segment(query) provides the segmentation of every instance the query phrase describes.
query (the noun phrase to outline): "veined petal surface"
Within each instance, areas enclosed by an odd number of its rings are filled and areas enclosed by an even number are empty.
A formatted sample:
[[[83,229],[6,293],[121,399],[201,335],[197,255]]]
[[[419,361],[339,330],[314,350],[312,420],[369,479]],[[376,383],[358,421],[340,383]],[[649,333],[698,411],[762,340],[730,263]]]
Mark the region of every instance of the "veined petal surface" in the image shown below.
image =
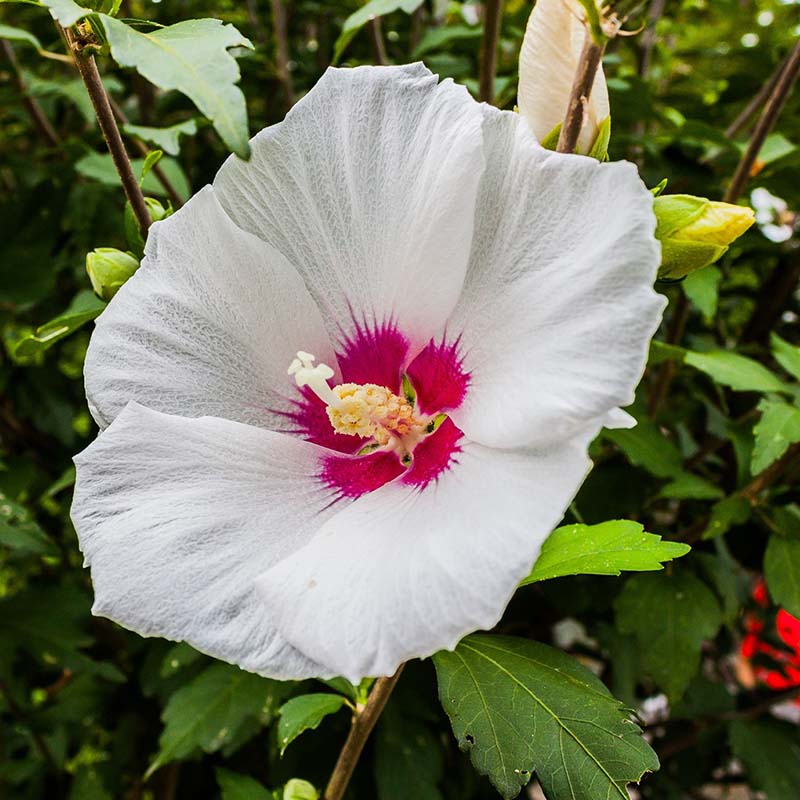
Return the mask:
[[[631,404],[646,361],[649,341],[659,323],[665,300],[652,287],[660,260],[651,195],[638,177],[635,166],[624,162],[602,164],[588,157],[557,154],[538,147],[520,116],[484,106],[488,166],[483,177],[476,215],[476,232],[464,291],[447,329],[459,335],[464,368],[470,373],[470,385],[463,404],[451,413],[457,425],[472,439],[491,446],[508,447],[563,441],[617,408]]]
[[[334,673],[302,655],[282,637],[255,590],[254,578],[303,545],[332,513],[329,496],[316,477],[322,448],[299,439],[242,424],[209,417],[193,419],[165,415],[131,403],[92,445],[76,457],[77,479],[72,515],[95,591],[94,612],[141,634],[188,642],[196,649],[254,672],[276,678],[331,677]]]
[[[211,187],[204,188],[175,215],[152,226],[142,266],[122,288],[98,320],[85,360],[85,380],[90,409],[102,429],[131,401],[168,413],[194,417],[212,415],[273,429],[285,426],[285,418],[275,412],[292,408],[290,400],[297,396],[286,369],[300,348],[308,351],[335,368],[336,359],[318,310],[297,273],[278,251],[236,227],[222,210]]]
[[[545,451],[500,451],[465,442],[448,470],[420,490],[398,480],[362,497],[327,521],[309,544],[263,574],[257,582],[270,618],[277,624],[283,636],[310,657],[355,682],[364,676],[391,675],[403,661],[455,646],[466,633],[495,626],[517,585],[536,559],[541,544],[559,520],[589,468],[584,438]]]
[[[338,341],[351,335],[356,324],[394,322],[409,337],[412,351],[421,349],[449,315],[461,289],[469,255],[478,183],[484,165],[480,108],[463,88],[448,80],[441,83],[421,63],[399,67],[364,67],[328,70],[314,89],[292,108],[284,121],[261,132],[252,141],[252,159],[246,163],[231,156],[213,183],[222,204],[236,224],[274,246],[298,269],[326,318],[332,337]]]

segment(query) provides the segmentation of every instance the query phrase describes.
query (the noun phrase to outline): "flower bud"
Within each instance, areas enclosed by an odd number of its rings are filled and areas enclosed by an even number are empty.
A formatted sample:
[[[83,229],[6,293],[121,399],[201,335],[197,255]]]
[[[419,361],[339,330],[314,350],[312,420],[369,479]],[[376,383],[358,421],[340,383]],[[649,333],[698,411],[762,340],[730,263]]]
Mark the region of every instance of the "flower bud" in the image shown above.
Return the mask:
[[[319,795],[313,785],[301,779],[292,779],[284,786],[283,800],[318,800]]]
[[[656,236],[662,243],[662,261],[658,276],[661,279],[680,279],[717,261],[727,250],[729,245],[743,234],[754,223],[754,212],[750,208],[688,195],[662,195],[654,199],[654,209],[657,220]]]
[[[530,16],[520,52],[518,106],[538,141],[550,149],[555,149],[561,125],[565,117],[585,37],[591,34],[584,20],[586,14],[578,0],[538,0]],[[586,109],[576,151],[604,159],[610,131],[610,111],[607,87],[602,65],[597,71]]]
[[[110,301],[119,289],[133,274],[140,267],[137,259],[129,253],[112,248],[97,248],[86,256],[86,269],[94,291],[97,296],[106,301]]]

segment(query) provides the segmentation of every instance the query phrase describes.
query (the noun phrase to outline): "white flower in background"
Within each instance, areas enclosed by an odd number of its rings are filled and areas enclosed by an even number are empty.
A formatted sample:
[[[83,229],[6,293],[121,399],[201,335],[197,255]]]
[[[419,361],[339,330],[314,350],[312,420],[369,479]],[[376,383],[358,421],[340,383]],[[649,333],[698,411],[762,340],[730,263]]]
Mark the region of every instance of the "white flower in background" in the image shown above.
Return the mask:
[[[617,407],[631,402],[663,304],[651,287],[659,261],[651,196],[629,163],[607,164],[541,150],[518,115],[475,103],[464,89],[418,65],[330,70],[284,120],[255,136],[250,163],[231,158],[208,186],[172,217],[153,226],[142,265],[101,315],[86,358],[86,384],[90,407],[103,433],[78,458],[73,517],[97,593],[94,611],[140,633],[187,641],[200,650],[264,675],[283,677],[390,675],[402,661],[451,647],[470,630],[492,627],[589,470],[586,446]]]
[[[751,191],[751,204],[756,213],[755,220],[763,235],[772,242],[780,243],[788,240],[793,236],[796,226],[798,217],[794,212],[790,211],[785,200],[772,194],[766,188],[760,187]]]
[[[519,110],[540,142],[544,141],[564,120],[581,52],[588,29],[584,22],[585,13],[578,0],[537,0],[528,22],[520,53],[518,100]],[[589,153],[598,135],[601,124],[609,118],[610,110],[607,86],[601,64],[598,69],[590,95],[577,145],[578,152]]]

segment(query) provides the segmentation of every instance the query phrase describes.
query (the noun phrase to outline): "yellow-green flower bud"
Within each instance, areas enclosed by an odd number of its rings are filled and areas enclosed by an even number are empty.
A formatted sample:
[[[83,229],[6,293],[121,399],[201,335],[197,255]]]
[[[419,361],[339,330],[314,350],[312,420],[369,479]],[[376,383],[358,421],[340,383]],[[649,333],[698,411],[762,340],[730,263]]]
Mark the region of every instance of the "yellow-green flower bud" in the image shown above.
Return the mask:
[[[680,279],[717,261],[727,250],[729,245],[738,238],[753,224],[755,217],[752,209],[745,207],[688,195],[660,195],[654,199],[654,209],[657,220],[656,236],[662,243],[662,262],[659,271],[659,279]]]
[[[283,800],[318,800],[319,795],[313,785],[304,780],[298,779],[292,779],[284,786]]]
[[[139,266],[138,260],[132,254],[112,248],[97,248],[86,256],[86,269],[90,279],[92,287],[96,295],[106,301],[110,301],[122,285],[132,276]]]

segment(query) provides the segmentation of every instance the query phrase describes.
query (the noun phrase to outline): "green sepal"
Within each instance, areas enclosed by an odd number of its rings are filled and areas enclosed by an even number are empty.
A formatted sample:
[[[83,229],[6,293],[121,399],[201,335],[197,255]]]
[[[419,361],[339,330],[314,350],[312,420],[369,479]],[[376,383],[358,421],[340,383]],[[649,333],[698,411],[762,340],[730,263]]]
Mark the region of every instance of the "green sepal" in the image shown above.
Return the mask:
[[[597,135],[588,155],[602,162],[607,160],[608,148],[610,140],[611,130],[611,118],[609,114],[599,125]]]
[[[677,231],[686,227],[703,215],[710,203],[707,199],[684,194],[675,194],[673,195],[662,195],[655,198],[653,208],[657,218],[656,237],[662,241]]]
[[[668,178],[664,178],[654,187],[650,190],[654,197],[659,197],[663,192],[668,184]]]
[[[541,142],[541,146],[546,149],[554,151],[557,149],[558,139],[559,139],[562,126],[560,122],[551,132],[547,134]]]
[[[693,272],[708,266],[719,259],[729,248],[725,246],[709,243],[670,239],[665,239],[661,241],[662,247],[662,261],[658,274],[658,280],[678,280]]]

